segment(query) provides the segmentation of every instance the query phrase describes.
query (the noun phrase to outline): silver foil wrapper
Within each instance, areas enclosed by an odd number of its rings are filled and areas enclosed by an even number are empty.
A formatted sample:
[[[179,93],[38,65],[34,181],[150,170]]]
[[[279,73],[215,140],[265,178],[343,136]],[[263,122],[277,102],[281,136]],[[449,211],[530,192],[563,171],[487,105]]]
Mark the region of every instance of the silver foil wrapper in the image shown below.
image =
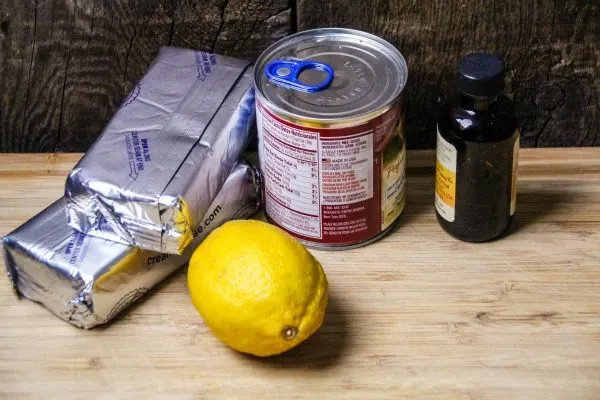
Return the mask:
[[[245,163],[239,162],[234,168],[220,191],[193,231],[194,239],[182,255],[159,253],[141,249],[78,232],[67,224],[64,197],[58,200],[17,229],[3,238],[5,261],[8,274],[18,295],[41,304],[57,316],[80,328],[90,328],[108,322],[150,289],[176,270],[186,264],[195,249],[210,232],[228,220],[248,218],[259,209],[260,178],[256,169]]]
[[[156,59],[139,83],[132,91],[98,138],[68,176],[65,189],[66,207],[70,226],[84,233],[105,238],[107,232],[111,239],[144,249],[180,255],[192,240],[194,227],[198,225],[197,216],[204,214],[225,181],[230,170],[248,145],[255,123],[255,101],[251,66],[246,61],[200,52],[169,47],[161,48]],[[98,228],[103,224],[108,225],[103,229]]]

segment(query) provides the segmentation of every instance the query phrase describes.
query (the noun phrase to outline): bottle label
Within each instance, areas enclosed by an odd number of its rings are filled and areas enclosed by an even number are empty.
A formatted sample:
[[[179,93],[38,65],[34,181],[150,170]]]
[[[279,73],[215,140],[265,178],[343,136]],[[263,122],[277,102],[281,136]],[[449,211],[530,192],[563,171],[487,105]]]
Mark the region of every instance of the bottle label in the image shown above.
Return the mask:
[[[520,146],[520,134],[517,129],[516,136],[517,136],[515,141],[513,153],[512,179],[511,188],[511,196],[510,215],[513,216],[515,212],[516,208],[516,188],[517,180],[518,158]]]
[[[440,215],[449,222],[453,222],[455,218],[456,173],[457,156],[457,152],[456,148],[442,137],[438,126],[437,131],[436,170],[435,197],[435,207]]]

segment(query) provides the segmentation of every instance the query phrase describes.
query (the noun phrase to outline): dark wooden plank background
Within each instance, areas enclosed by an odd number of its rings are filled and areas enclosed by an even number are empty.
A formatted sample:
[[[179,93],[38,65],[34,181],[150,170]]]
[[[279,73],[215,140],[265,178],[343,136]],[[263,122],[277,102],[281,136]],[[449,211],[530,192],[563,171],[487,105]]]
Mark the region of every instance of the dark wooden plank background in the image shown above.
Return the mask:
[[[286,0],[211,0],[205,1],[167,0],[1,0],[0,8],[0,151],[85,151],[101,131],[137,79],[141,77],[162,44],[206,50],[254,59],[266,45],[290,33],[292,8]]]
[[[409,62],[410,75],[407,90],[409,102],[408,125],[409,148],[434,147],[434,122],[441,102],[452,90],[456,62],[461,55],[474,50],[492,51],[504,56],[509,68],[507,93],[515,100],[522,127],[524,146],[600,146],[600,2],[596,0],[451,0],[442,2],[434,0],[296,0],[203,0],[1,0],[0,10],[0,151],[85,151],[99,133],[134,83],[142,75],[161,45],[176,45],[253,59],[270,43],[294,31],[318,27],[335,26],[358,28],[377,34],[397,45]]]
[[[379,35],[395,44],[405,56],[409,64],[409,81],[407,92],[409,101],[408,122],[409,144],[419,147],[434,147],[435,117],[439,104],[452,90],[457,60],[467,52],[481,50],[494,52],[504,57],[509,71],[507,93],[515,100],[522,129],[524,146],[585,146],[600,145],[600,74],[600,0],[468,0],[436,1],[432,0],[406,1],[365,0],[353,2],[354,7],[348,7],[345,0],[298,0],[298,26],[299,30],[327,26],[343,26],[366,30]]]

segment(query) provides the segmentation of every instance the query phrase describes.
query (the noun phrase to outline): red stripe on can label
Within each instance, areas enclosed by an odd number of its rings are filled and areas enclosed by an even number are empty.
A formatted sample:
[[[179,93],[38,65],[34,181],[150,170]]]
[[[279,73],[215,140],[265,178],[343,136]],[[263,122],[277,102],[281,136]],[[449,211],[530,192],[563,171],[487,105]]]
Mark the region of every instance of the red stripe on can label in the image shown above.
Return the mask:
[[[306,242],[325,245],[350,246],[373,239],[392,225],[402,213],[405,202],[405,147],[403,110],[400,103],[382,115],[359,125],[339,129],[308,127],[277,117],[257,98],[257,115],[260,159],[264,182],[264,196],[265,212],[270,220],[294,236]]]

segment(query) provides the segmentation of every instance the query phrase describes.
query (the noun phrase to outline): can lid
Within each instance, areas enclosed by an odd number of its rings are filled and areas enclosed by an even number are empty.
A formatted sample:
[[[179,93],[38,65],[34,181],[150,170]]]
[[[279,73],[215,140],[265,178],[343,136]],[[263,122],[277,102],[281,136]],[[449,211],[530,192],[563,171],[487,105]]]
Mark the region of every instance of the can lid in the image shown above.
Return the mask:
[[[480,97],[486,97],[497,96],[504,90],[505,70],[504,62],[499,57],[486,53],[473,53],[464,57],[459,61],[458,70],[458,88],[464,93],[471,96]]]
[[[339,28],[324,28],[304,31],[287,37],[270,46],[260,57],[255,68],[255,83],[259,94],[271,104],[278,112],[307,120],[328,121],[359,117],[372,113],[394,102],[403,90],[407,79],[407,68],[406,61],[397,49],[386,41],[378,37],[361,31]]]

